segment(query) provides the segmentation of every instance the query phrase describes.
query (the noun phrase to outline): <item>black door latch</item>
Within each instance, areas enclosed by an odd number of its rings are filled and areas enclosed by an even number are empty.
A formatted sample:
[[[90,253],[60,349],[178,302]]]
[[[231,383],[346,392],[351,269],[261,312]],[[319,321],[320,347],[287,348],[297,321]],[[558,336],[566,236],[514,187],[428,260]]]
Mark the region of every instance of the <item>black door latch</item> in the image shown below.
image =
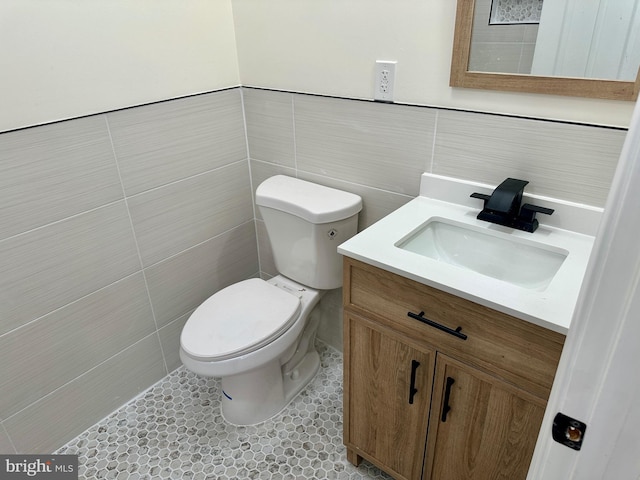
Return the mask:
[[[561,413],[558,413],[553,420],[552,435],[554,440],[574,450],[580,450],[583,442],[585,433],[587,428],[586,424]]]

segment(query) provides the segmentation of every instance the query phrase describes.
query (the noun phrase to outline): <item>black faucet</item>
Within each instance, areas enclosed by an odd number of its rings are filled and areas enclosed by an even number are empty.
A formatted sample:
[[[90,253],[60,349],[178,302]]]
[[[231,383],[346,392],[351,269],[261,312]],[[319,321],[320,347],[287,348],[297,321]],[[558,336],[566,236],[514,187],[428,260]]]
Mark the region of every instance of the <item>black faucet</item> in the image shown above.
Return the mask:
[[[536,213],[540,213],[551,215],[554,211],[553,209],[527,204],[522,205],[522,200],[524,187],[530,182],[512,178],[507,178],[489,195],[478,193],[471,194],[471,197],[484,200],[484,207],[477,216],[478,219],[505,226],[533,233],[537,228],[539,224],[536,218]]]

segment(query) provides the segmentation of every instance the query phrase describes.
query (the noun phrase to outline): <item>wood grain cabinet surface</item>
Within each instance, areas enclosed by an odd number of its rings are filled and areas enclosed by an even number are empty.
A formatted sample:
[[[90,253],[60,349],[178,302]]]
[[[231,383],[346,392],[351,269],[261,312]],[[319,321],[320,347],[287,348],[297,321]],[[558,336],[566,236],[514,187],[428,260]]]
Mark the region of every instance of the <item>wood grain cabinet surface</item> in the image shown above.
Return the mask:
[[[357,465],[364,457],[397,479],[462,480],[525,479],[564,341],[565,336],[358,261],[344,258],[344,440],[349,461]]]

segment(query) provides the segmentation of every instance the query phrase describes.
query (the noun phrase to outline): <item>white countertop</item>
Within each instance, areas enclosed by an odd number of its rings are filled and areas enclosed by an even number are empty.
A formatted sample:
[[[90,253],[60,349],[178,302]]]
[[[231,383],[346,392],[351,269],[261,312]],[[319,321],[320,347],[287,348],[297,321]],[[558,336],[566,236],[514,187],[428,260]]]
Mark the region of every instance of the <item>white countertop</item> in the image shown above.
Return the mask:
[[[482,201],[468,198],[470,191],[491,193],[489,186],[424,174],[421,195],[337,247],[339,253],[405,277],[563,334],[567,333],[593,244],[594,236],[545,224],[546,216],[539,215],[540,226],[533,234],[477,220],[476,217],[482,206]],[[397,247],[398,242],[433,217],[447,219],[479,229],[492,230],[510,238],[517,237],[553,248],[563,249],[570,252],[547,287],[540,291],[522,287]],[[583,232],[594,233],[602,210],[539,197],[528,197],[527,202],[556,208],[554,223],[566,223]],[[444,197],[448,200],[459,197],[461,204],[428,197],[427,195]]]

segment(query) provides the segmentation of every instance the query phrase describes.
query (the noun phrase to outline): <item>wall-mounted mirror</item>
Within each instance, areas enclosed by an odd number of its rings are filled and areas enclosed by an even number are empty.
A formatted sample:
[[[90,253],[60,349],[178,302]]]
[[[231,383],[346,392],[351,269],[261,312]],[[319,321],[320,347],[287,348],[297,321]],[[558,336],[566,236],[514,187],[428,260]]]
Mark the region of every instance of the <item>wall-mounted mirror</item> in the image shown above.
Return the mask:
[[[640,0],[495,0],[458,0],[450,85],[456,87],[552,94],[621,100],[636,100],[640,89]]]

